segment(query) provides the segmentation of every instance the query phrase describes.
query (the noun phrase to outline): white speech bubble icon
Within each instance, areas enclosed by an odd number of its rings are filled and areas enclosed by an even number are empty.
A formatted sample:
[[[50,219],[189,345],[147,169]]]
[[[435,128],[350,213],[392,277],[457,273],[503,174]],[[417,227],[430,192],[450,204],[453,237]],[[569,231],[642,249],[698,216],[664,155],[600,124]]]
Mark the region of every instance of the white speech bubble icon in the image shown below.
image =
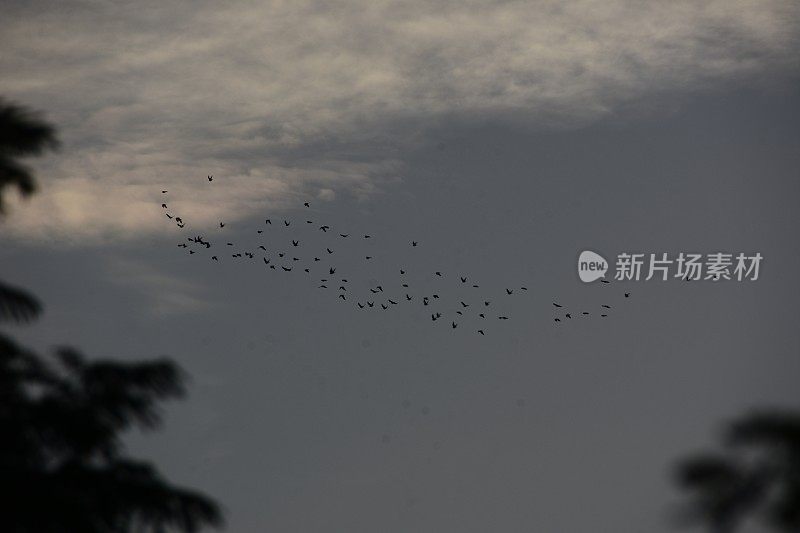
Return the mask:
[[[578,259],[578,273],[581,280],[586,283],[592,282],[600,278],[604,277],[608,269],[608,262],[600,255],[595,252],[586,250],[581,253]]]

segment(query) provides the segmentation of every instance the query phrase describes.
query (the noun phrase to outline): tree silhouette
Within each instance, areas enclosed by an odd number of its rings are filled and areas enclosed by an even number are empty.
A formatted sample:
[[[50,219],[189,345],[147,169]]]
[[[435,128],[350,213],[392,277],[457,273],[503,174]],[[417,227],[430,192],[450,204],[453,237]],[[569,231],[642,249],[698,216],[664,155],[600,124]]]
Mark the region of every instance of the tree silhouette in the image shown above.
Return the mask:
[[[8,335],[0,333],[0,487],[0,531],[16,533],[85,533],[195,531],[206,525],[220,526],[223,520],[217,504],[204,495],[169,484],[152,465],[126,456],[120,437],[129,428],[154,429],[160,425],[159,401],[184,396],[184,376],[178,366],[166,359],[129,363],[106,361],[89,362],[74,349],[60,348],[50,357],[43,357],[17,344]],[[54,129],[23,108],[0,101],[0,207],[5,188],[16,185],[25,196],[36,190],[32,174],[16,160],[19,156],[42,153],[43,148],[56,146]],[[0,282],[0,322],[28,323],[41,314],[41,305],[32,295]]]
[[[784,410],[766,410],[753,413],[731,423],[727,429],[724,440],[725,449],[718,453],[698,455],[682,461],[677,470],[677,478],[680,485],[691,492],[693,499],[686,509],[684,517],[693,522],[704,522],[714,533],[733,533],[747,516],[756,515],[775,531],[788,532],[800,532],[800,413]]]

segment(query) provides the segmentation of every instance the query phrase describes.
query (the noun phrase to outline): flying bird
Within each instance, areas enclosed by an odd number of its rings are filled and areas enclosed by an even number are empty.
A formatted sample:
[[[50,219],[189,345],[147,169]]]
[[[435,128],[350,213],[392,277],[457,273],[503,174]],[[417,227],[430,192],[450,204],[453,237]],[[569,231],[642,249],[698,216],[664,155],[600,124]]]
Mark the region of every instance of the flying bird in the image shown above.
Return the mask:
[[[209,176],[211,175],[207,176],[208,182],[214,181],[213,180],[213,176]]]
[[[478,333],[482,334],[480,335],[485,335],[484,331],[482,330],[478,330]]]
[[[310,207],[309,203],[308,202],[304,202],[304,206],[306,207]]]
[[[508,295],[509,295],[513,294],[513,290],[506,288],[506,291]]]
[[[292,240],[292,245],[295,247],[299,246],[299,241],[295,240]]]

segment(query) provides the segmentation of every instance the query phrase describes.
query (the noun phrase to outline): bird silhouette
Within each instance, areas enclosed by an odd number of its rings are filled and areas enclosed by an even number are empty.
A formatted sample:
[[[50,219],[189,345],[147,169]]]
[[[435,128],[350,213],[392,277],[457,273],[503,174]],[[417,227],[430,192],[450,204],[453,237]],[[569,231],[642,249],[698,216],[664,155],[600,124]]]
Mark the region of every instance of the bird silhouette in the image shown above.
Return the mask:
[[[480,335],[485,335],[484,331],[482,330],[478,330],[478,333],[482,334]]]
[[[167,208],[167,204],[163,203],[162,202],[161,206],[166,209]]]
[[[344,238],[348,237],[348,234],[340,234],[340,236]]]
[[[304,206],[306,207],[310,207],[309,203],[308,202],[304,202]]]
[[[367,239],[371,238],[371,236],[369,235],[364,235],[364,238]]]
[[[167,190],[163,190],[161,191],[163,195],[164,194],[168,192]]]
[[[412,241],[412,246],[415,247],[416,247],[418,243],[416,241]]]
[[[332,252],[334,251],[329,248],[326,248],[327,252],[330,254],[334,253]]]
[[[603,304],[603,305],[600,306],[607,309],[608,309],[612,308],[608,305]]]
[[[222,228],[226,225],[224,223],[220,222],[219,224],[220,228]]]
[[[212,182],[213,180],[213,176],[209,176],[211,175],[207,176],[208,182]]]
[[[330,227],[326,225],[324,225],[320,227],[320,229],[321,231],[326,232],[330,229]]]
[[[509,295],[513,294],[513,290],[506,288],[506,293]]]
[[[265,224],[271,225],[272,223],[271,224],[271,219],[266,219],[265,222]]]
[[[608,280],[601,279],[601,281],[600,279],[601,283],[607,284],[610,283]]]
[[[381,306],[383,310],[387,310],[389,308],[386,305],[382,304],[381,305]]]
[[[332,275],[336,272],[336,269],[334,268],[330,268],[329,270],[329,274]]]
[[[374,302],[369,302],[368,300],[367,305],[370,307],[374,307]]]
[[[173,219],[173,216],[169,215],[171,214],[166,213],[167,218],[169,219]]]
[[[295,240],[292,240],[292,244],[294,247],[298,247],[299,245],[299,241]]]
[[[342,300],[346,300],[345,295],[341,294],[340,293],[339,298],[341,298]]]
[[[456,329],[457,328],[457,324],[454,320],[452,323],[452,329]]]
[[[627,293],[624,293],[624,297],[626,298],[630,297],[630,293],[629,292],[625,292]]]
[[[565,315],[567,319],[568,318],[571,319],[572,317],[570,313],[566,313]]]
[[[292,269],[292,267],[290,267],[282,266],[282,269],[287,272],[291,271]]]
[[[469,307],[469,304],[466,304],[466,303],[462,301],[460,302],[461,304],[464,308]]]
[[[284,220],[285,227],[286,226],[288,227],[290,225],[290,221],[286,220]]]
[[[217,261],[218,261],[218,260],[217,256],[212,256],[211,259]]]
[[[442,277],[442,276],[441,272],[437,271],[436,273],[435,271],[435,275],[441,277]]]
[[[388,302],[393,305],[397,305],[397,302],[390,299],[388,299]]]
[[[407,300],[407,301],[411,301],[412,299],[413,298],[409,295],[407,294],[405,295]]]
[[[564,307],[563,306],[557,303],[553,302],[553,305],[558,308]]]

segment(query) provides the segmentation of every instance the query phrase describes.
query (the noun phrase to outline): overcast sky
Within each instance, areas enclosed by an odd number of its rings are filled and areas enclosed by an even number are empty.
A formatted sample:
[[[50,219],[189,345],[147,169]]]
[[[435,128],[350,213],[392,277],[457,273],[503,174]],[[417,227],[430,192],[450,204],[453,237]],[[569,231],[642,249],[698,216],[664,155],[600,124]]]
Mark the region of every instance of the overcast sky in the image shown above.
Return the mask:
[[[170,355],[193,376],[189,400],[169,407],[163,432],[130,438],[132,451],[151,458],[174,479],[209,493],[226,505],[230,532],[670,531],[669,514],[679,499],[668,474],[677,458],[711,444],[722,423],[756,405],[797,406],[800,244],[797,240],[800,156],[800,4],[788,1],[606,2],[139,2],[5,2],[0,27],[0,95],[40,110],[59,128],[62,150],[34,163],[42,189],[32,200],[15,204],[2,224],[1,278],[38,293],[47,309],[40,323],[14,332],[38,348],[68,343],[95,357],[130,359]],[[764,257],[759,281],[686,284],[677,281],[582,285],[574,269],[578,252],[593,249],[612,259],[620,252],[760,252]],[[326,262],[360,291],[381,283],[403,299],[398,269],[405,268],[415,300],[382,312],[364,312],[295,272],[270,271],[263,263],[230,259],[225,241],[249,251],[261,243],[293,253],[288,237],[300,239],[299,255],[337,243]],[[481,337],[474,316],[456,330],[432,321],[418,299],[434,290],[448,303],[494,301],[510,319],[491,322]],[[198,232],[214,240],[220,263],[175,246]],[[592,317],[555,323],[553,300]],[[164,200],[188,222],[183,231],[164,217]],[[479,298],[460,285],[459,274],[481,285]],[[604,303],[613,307],[607,318],[598,318]],[[260,236],[255,229],[284,233]]]

